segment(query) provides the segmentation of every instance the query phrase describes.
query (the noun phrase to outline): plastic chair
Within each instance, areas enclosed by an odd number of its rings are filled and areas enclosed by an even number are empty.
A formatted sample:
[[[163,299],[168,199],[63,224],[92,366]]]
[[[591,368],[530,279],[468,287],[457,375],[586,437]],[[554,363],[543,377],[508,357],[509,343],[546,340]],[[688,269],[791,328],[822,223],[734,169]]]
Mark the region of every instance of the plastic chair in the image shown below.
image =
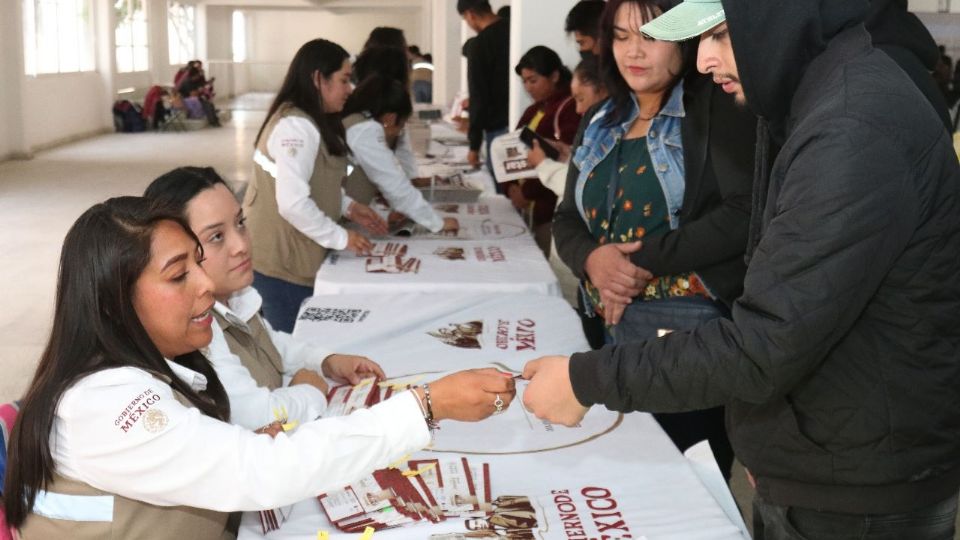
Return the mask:
[[[0,405],[0,495],[2,495],[2,490],[5,476],[5,472],[7,460],[7,442],[13,429],[14,423],[19,412],[19,402],[14,402]],[[0,540],[14,540],[14,535],[7,523],[2,506],[0,506]]]

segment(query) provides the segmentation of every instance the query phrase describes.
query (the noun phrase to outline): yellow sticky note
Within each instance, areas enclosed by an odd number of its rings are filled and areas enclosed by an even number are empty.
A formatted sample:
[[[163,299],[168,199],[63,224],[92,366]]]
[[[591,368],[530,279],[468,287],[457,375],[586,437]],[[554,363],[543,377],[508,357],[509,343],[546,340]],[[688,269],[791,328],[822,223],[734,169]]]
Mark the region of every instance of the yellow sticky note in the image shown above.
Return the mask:
[[[317,540],[329,540],[329,533],[326,531],[318,531],[317,536]]]
[[[295,420],[295,421],[290,422],[282,424],[282,428],[285,432],[290,431],[296,428],[299,424],[299,422]]]
[[[409,453],[398,460],[387,466],[388,469],[396,469],[406,461],[410,457]]]
[[[401,474],[406,477],[410,477],[417,476],[430,470],[435,467],[436,467],[436,463],[431,463],[426,466],[415,470],[411,470],[405,471]]]
[[[367,540],[371,539],[375,531],[375,529],[371,527],[367,526],[364,531],[360,537],[360,540]]]

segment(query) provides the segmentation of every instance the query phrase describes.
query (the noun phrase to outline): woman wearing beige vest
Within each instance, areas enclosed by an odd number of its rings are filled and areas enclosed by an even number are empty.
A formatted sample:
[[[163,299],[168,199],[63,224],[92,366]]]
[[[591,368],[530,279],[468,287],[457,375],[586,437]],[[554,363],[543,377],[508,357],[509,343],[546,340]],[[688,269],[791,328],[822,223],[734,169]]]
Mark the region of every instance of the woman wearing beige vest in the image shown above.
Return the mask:
[[[382,195],[392,209],[432,232],[457,231],[459,224],[455,218],[442,218],[410,181],[419,175],[416,163],[404,126],[413,112],[410,94],[402,82],[375,74],[363,79],[348,99],[343,111],[347,139],[356,167],[346,181],[346,193],[359,202],[368,203],[378,195]]]
[[[232,423],[255,429],[273,422],[278,411],[283,411],[287,420],[300,423],[316,419],[326,407],[327,382],[320,373],[339,382],[355,384],[367,376],[385,377],[382,368],[365,357],[332,353],[319,346],[293,339],[290,334],[274,330],[259,314],[263,299],[252,285],[251,242],[244,214],[234,195],[216,171],[209,167],[181,167],[161,176],[151,183],[144,195],[183,216],[199,239],[205,254],[204,269],[214,284],[213,339],[204,352],[212,364],[229,397]]]
[[[73,540],[218,540],[225,534],[227,512],[276,508],[347,484],[429,443],[428,421],[439,419],[478,420],[495,412],[498,400],[508,404],[513,396],[512,379],[492,370],[458,372],[345,417],[304,423],[293,432],[272,437],[229,424],[230,406],[217,374],[198,350],[210,343],[214,286],[201,267],[203,249],[187,225],[174,214],[159,212],[148,198],[122,197],[99,204],[85,212],[67,233],[63,247],[51,335],[24,400],[10,440],[3,501],[6,516],[24,540],[66,538]]]
[[[342,216],[359,224],[372,234],[387,234],[386,223],[366,205],[354,201],[343,192],[342,184],[347,174],[349,151],[339,113],[351,91],[351,66],[347,52],[337,44],[320,39],[305,43],[296,53],[281,87],[256,138],[253,174],[243,204],[254,242],[258,247],[253,259],[256,287],[264,295],[263,314],[277,330],[291,333],[299,306],[311,294],[315,276],[329,249],[349,249],[360,254],[368,251],[372,245],[361,233],[343,228],[339,223]]]

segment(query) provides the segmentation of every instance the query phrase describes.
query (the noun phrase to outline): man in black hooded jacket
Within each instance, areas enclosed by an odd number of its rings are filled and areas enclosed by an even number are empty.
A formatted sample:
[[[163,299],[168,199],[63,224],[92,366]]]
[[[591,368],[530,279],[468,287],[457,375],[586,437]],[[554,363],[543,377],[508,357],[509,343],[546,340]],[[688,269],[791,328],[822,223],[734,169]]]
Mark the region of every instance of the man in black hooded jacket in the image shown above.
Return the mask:
[[[745,289],[732,308],[732,320],[716,319],[691,332],[676,332],[660,339],[564,357],[546,357],[527,364],[524,404],[541,418],[572,426],[596,403],[618,411],[672,412],[726,405],[728,432],[736,453],[756,479],[754,531],[758,538],[953,538],[960,475],[960,166],[948,135],[933,107],[890,57],[874,48],[863,24],[868,8],[867,0],[722,0],[688,0],[642,30],[663,40],[701,36],[698,67],[761,116]],[[781,149],[773,161],[769,149]]]

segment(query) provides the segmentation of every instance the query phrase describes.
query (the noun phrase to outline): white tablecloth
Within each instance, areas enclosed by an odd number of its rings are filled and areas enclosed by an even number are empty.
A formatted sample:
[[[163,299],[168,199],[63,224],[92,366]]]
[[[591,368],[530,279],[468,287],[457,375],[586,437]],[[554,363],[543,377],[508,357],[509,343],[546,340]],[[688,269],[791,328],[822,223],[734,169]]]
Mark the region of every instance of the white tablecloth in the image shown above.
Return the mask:
[[[606,431],[568,447],[532,453],[497,454],[420,452],[411,459],[439,459],[443,461],[466,457],[472,466],[489,465],[490,491],[485,499],[496,502],[497,497],[527,496],[536,512],[535,537],[543,539],[644,538],[652,540],[743,539],[744,535],[711,496],[687,461],[672,445],[651,416],[637,413],[623,416],[595,408],[587,416],[598,415],[610,425]],[[334,538],[357,538],[337,531],[325,517],[316,499],[308,499],[293,506],[281,528],[264,536],[256,513],[245,513],[238,539],[315,540],[319,531],[326,531]],[[464,519],[451,518],[441,523],[423,523],[375,533],[375,539],[402,539],[461,540],[467,530]],[[512,436],[490,421],[470,426],[477,439],[499,440]],[[437,438],[443,438],[446,427],[442,427]],[[555,431],[568,429],[554,425]]]
[[[476,203],[436,203],[432,205],[442,217],[457,218],[460,228],[453,236],[445,232],[433,233],[422,227],[417,227],[412,238],[446,240],[450,239],[471,240],[504,240],[515,239],[537,249],[526,224],[509,200],[501,196],[482,196]],[[389,208],[379,203],[374,203],[372,207],[383,216],[389,214]],[[411,238],[407,236],[394,236],[391,238]]]
[[[390,294],[400,292],[473,292],[528,293],[560,296],[559,284],[548,263],[528,235],[497,240],[485,241],[414,239],[377,240],[374,254],[388,253],[382,257],[358,256],[348,251],[331,252],[316,275],[314,293],[318,295],[329,294]]]
[[[427,155],[417,157],[420,174],[424,176],[436,175],[445,176],[461,173],[467,181],[483,190],[485,195],[496,195],[496,189],[494,179],[485,168],[475,170],[467,163],[466,158],[469,149],[466,135],[459,132],[451,125],[444,122],[437,122],[430,125],[431,133],[431,139]]]
[[[496,363],[519,372],[527,361],[545,355],[568,355],[588,348],[579,319],[573,309],[561,298],[527,294],[473,294],[457,293],[440,295],[406,294],[316,296],[307,300],[301,309],[294,333],[295,338],[315,342],[332,351],[365,355],[380,363],[390,377],[414,373],[456,370],[463,366]]]
[[[545,539],[629,538],[668,539],[743,539],[740,530],[711,495],[690,463],[680,454],[648,414],[621,415],[595,406],[577,428],[565,428],[538,420],[520,406],[526,382],[518,381],[518,400],[504,414],[473,424],[444,421],[431,450],[416,453],[411,459],[437,459],[446,462],[466,457],[473,468],[488,464],[490,488],[483,499],[496,505],[497,497],[527,496],[536,513],[535,538]],[[561,299],[535,295],[454,294],[321,295],[308,300],[301,309],[294,333],[295,337],[323,344],[329,350],[367,355],[381,363],[388,375],[411,385],[435,379],[444,372],[473,367],[495,366],[505,370],[520,370],[528,359],[551,354],[569,354],[587,347],[577,316]],[[257,512],[244,514],[239,539],[313,540],[322,529],[335,538],[356,538],[339,532],[329,521],[313,497],[284,510],[287,517],[279,530],[263,535]],[[375,533],[377,538],[398,539],[462,540],[467,529],[464,518],[451,518],[439,524],[423,523]]]

